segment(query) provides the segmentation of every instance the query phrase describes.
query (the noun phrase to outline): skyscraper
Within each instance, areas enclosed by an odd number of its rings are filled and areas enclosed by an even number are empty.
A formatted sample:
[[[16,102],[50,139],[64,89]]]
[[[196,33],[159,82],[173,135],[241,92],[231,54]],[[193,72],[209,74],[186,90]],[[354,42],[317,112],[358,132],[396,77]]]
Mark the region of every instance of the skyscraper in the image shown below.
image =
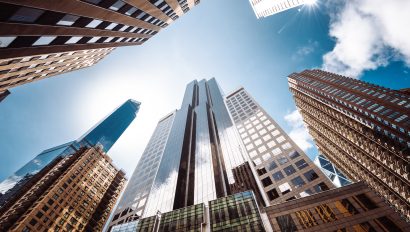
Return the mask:
[[[12,201],[10,201],[0,209],[0,230],[3,231],[73,231],[101,231],[124,185],[125,179],[125,173],[112,165],[112,161],[104,152],[101,145],[95,147],[88,147],[72,148],[76,151],[56,158],[30,180],[30,186],[26,185],[26,188],[22,189],[14,196]]]
[[[340,187],[348,185],[352,183],[341,171],[324,156],[320,154],[321,155],[316,156],[314,160],[314,162],[322,171],[332,182],[336,187]]]
[[[235,193],[236,189],[250,189],[262,200],[267,199],[261,191],[262,187],[255,179],[256,172],[250,168],[238,175],[240,167],[248,161],[246,153],[241,148],[241,143],[225,105],[222,93],[215,79],[194,81],[187,85],[181,108],[171,113],[160,120],[132,176],[115,213],[110,226],[132,221],[142,216],[146,217],[155,215],[158,211],[162,213],[206,202]],[[249,183],[250,186],[239,188],[237,182],[245,175],[249,175],[244,183]]]
[[[308,2],[309,3],[315,0],[249,0],[257,18],[267,17],[271,15],[276,14],[281,12],[304,4]]]
[[[86,145],[90,146],[94,146],[98,144],[102,145],[104,152],[108,152],[109,150],[134,119],[139,109],[140,103],[130,99],[124,103],[112,113],[79,139],[65,144],[48,149],[42,152],[12,175],[0,183],[0,192],[5,195],[0,196],[0,208],[7,202],[9,198],[23,186],[34,175],[40,171],[57,157],[75,152],[75,148]]]
[[[0,37],[0,97],[9,88],[62,73],[93,65],[112,51],[115,47],[135,45],[140,45],[188,11],[200,2],[199,0],[137,0],[133,1],[119,0],[65,0],[63,5],[58,1],[51,0],[33,1],[26,0],[17,2],[12,0],[0,0],[0,26],[1,30]]]
[[[410,225],[392,208],[363,182],[359,182],[345,186],[302,198],[268,207],[264,209],[268,217],[274,231],[286,232],[293,231],[313,231],[317,232],[340,231],[348,231],[401,232],[410,231]]]
[[[320,152],[325,156],[353,181],[364,181],[406,217],[410,220],[410,177],[409,173],[410,151],[410,95],[405,91],[393,90],[361,81],[319,70],[306,70],[300,73],[292,73],[288,79],[290,88],[297,106]]]
[[[266,112],[250,95],[244,88],[239,88],[226,96],[226,104],[245,147],[246,151],[256,168],[258,176],[269,199],[270,204],[275,204],[302,197],[333,188],[333,184],[329,180],[320,170]]]

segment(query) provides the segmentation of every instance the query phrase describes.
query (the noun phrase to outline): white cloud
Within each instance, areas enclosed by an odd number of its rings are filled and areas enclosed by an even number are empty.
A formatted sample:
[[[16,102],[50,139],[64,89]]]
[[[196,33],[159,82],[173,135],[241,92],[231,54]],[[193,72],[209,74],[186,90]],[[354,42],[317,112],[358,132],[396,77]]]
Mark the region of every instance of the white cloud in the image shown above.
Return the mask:
[[[324,55],[323,60],[323,69],[345,75],[358,78],[365,70],[373,70],[386,65],[393,60],[402,60],[410,67],[410,28],[408,24],[410,21],[410,1],[406,0],[351,0],[343,2],[342,8],[339,4],[335,4],[338,12],[331,14],[330,36],[336,40],[336,44],[332,51]]]
[[[306,128],[303,122],[303,121],[302,117],[298,111],[299,110],[295,110],[284,117],[286,122],[291,126],[291,130],[289,134],[289,135],[294,141],[303,151],[307,151],[308,149],[313,147],[313,141]]]

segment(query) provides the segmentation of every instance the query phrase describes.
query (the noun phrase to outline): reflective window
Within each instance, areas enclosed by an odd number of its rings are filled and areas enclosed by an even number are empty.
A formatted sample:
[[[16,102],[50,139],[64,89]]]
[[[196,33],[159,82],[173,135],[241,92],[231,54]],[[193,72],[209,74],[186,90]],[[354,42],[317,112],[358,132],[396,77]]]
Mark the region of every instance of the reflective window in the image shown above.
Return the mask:
[[[66,44],[72,44],[77,42],[83,37],[74,36],[76,37],[72,37],[66,42],[64,43]]]
[[[283,169],[287,176],[288,174],[288,176],[291,175],[296,172],[295,168],[291,165],[289,166],[288,166]]]
[[[12,21],[21,22],[27,22],[32,23],[36,21],[44,12],[43,10],[36,9],[32,8],[22,7],[8,20]]]
[[[118,1],[114,3],[114,4],[109,7],[109,9],[116,11],[118,11],[121,7],[125,5],[125,3],[119,0]]]
[[[102,21],[97,19],[92,20],[87,26],[86,24],[86,27],[91,28],[96,28],[100,23],[101,25]]]
[[[41,37],[37,40],[37,41],[33,43],[33,46],[46,45],[50,44],[56,37],[57,36],[43,36]]]
[[[131,15],[138,9],[134,7],[130,9],[126,12],[124,13],[127,15]]]
[[[292,160],[293,159],[300,156],[300,155],[297,151],[293,151],[289,153],[289,156]]]
[[[307,171],[309,172],[304,173],[305,178],[309,181],[312,181],[318,178],[319,178],[319,177],[315,171],[311,170]]]
[[[66,15],[58,22],[57,21],[57,25],[71,26],[75,21],[79,19],[79,16],[77,16],[68,14]]]
[[[284,176],[281,171],[277,171],[279,172],[274,173],[272,176],[275,181],[278,181],[284,178]]]
[[[268,191],[267,194],[270,201],[271,201],[279,197],[279,195],[276,189],[275,188],[273,189]]]
[[[296,167],[300,170],[308,166],[308,165],[304,159],[302,159],[296,162],[295,163]]]
[[[106,29],[111,30],[112,29],[118,25],[117,23],[112,23],[105,28]]]
[[[305,181],[299,176],[291,180],[292,183],[296,188],[299,187],[303,186],[305,183]]]
[[[12,43],[16,37],[0,37],[0,47],[8,47],[8,45]]]
[[[273,161],[269,164],[268,169],[270,171],[271,171],[278,167],[276,163]]]
[[[99,39],[102,37],[94,37],[87,42],[88,43],[94,43]]]
[[[277,160],[279,163],[280,164],[282,165],[288,162],[288,159],[287,158],[282,156],[283,157],[279,157]]]

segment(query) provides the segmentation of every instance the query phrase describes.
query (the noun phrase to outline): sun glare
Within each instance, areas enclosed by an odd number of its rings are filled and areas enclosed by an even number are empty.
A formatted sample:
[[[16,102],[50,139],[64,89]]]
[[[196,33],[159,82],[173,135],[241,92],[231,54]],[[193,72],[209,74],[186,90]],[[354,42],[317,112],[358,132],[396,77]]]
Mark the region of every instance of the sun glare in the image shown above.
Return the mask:
[[[315,5],[317,1],[318,0],[305,0],[305,4],[308,5]]]

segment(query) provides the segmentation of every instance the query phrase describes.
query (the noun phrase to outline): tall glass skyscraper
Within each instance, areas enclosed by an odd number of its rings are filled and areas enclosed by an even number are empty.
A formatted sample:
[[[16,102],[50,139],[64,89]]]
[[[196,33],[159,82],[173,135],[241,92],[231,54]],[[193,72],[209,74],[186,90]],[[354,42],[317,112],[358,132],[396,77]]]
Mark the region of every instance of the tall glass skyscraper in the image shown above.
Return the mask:
[[[246,178],[249,183],[256,183],[255,178],[256,172],[247,172],[249,176],[235,175],[235,170],[248,161],[247,155],[243,151],[239,136],[226,108],[223,95],[215,79],[194,81],[187,85],[182,104],[179,110],[175,111],[161,119],[144,152],[116,210],[110,226],[135,220],[141,216],[145,217],[155,215],[158,211],[165,212],[209,201],[235,193],[233,186],[239,186],[238,182],[245,183],[240,177]],[[262,202],[263,198],[258,188],[263,188],[255,184],[251,188]]]
[[[130,99],[123,104],[107,117],[99,123],[84,135],[77,140],[69,142],[65,144],[48,149],[42,152],[12,175],[0,183],[0,193],[5,195],[0,196],[0,207],[5,203],[10,195],[11,195],[27,182],[33,175],[37,173],[58,157],[62,155],[70,154],[70,151],[75,152],[75,148],[81,145],[95,146],[95,145],[99,144],[103,145],[104,152],[108,152],[109,150],[125,130],[135,118],[140,106],[139,102]]]

